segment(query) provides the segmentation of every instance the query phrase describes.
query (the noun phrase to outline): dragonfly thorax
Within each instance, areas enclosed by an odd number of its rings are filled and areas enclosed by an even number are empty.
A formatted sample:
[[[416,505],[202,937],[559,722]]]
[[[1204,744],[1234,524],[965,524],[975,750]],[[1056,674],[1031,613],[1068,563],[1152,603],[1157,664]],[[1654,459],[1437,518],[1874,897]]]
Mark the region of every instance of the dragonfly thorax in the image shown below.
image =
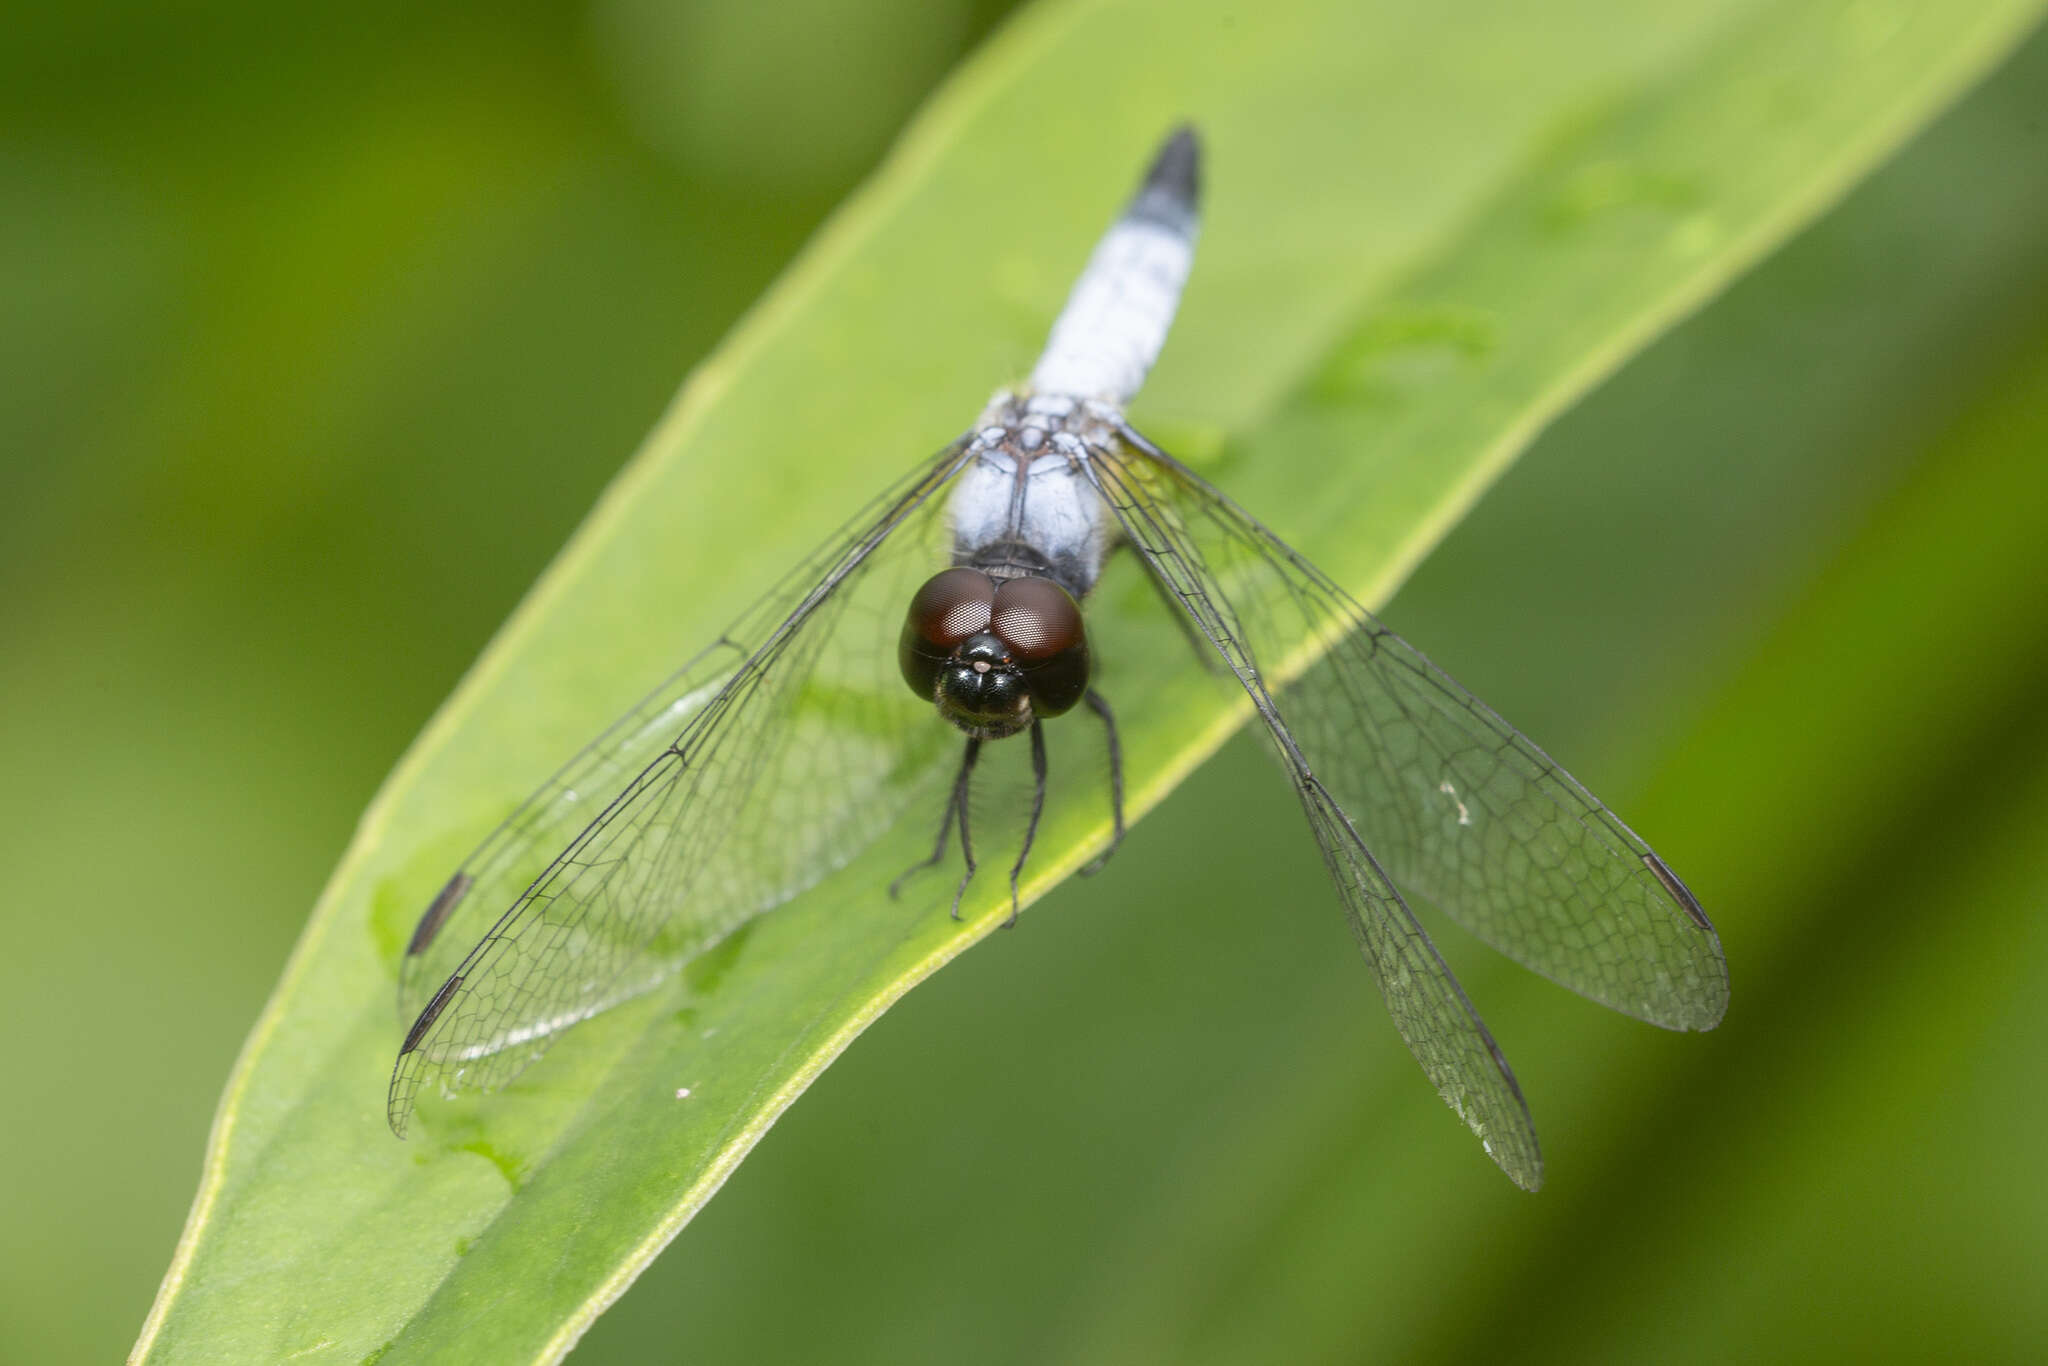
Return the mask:
[[[1106,405],[1049,394],[1016,395],[1002,391],[992,401],[970,439],[969,457],[947,504],[955,565],[977,567],[998,580],[1028,574],[1052,578],[1078,601],[1091,591],[1117,533],[1114,516],[1103,502],[1085,468],[1091,449],[1113,439],[1115,412]]]

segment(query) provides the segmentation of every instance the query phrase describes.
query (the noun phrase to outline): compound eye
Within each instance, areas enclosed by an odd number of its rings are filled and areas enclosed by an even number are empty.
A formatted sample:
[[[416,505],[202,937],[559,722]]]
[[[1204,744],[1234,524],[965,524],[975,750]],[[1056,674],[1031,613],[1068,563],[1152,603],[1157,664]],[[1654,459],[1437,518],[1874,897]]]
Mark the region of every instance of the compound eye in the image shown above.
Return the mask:
[[[906,625],[925,643],[947,653],[971,635],[987,630],[991,617],[991,605],[997,594],[996,585],[984,574],[968,567],[952,567],[934,575],[921,587],[911,602]]]
[[[1080,607],[1066,590],[1048,579],[1028,577],[1006,581],[997,589],[989,628],[1022,670],[1036,716],[1051,717],[1064,713],[1086,696],[1090,663]]]
[[[934,699],[940,674],[953,650],[968,638],[987,629],[997,586],[985,575],[967,567],[953,567],[935,574],[915,593],[899,639],[899,666],[909,688],[928,701]]]
[[[1047,578],[1027,577],[1005,581],[995,592],[988,629],[1004,643],[1022,666],[1045,661],[1084,644],[1084,631],[1080,607],[1066,590]]]

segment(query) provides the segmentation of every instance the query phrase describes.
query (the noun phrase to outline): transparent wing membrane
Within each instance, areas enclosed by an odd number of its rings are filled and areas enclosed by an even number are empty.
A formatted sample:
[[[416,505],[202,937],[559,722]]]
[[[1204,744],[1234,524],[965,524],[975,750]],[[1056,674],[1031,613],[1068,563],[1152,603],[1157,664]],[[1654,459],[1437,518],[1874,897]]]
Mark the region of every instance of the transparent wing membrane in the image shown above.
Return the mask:
[[[421,1086],[433,1081],[445,1092],[493,1089],[522,1071],[561,1030],[655,985],[745,921],[816,883],[880,836],[956,757],[950,736],[896,673],[893,645],[904,604],[945,550],[939,493],[960,469],[957,443],[884,494],[793,570],[714,644],[641,702],[539,789],[478,847],[424,913],[401,965],[400,1007],[414,1019],[393,1073],[388,1102],[390,1125],[402,1136]]]
[[[1531,1188],[1541,1180],[1541,1158],[1520,1090],[1496,1044],[1403,898],[1403,891],[1425,898],[1508,956],[1593,999],[1666,1028],[1705,1029],[1720,1020],[1728,992],[1720,941],[1689,891],[1636,835],[1520,733],[1479,702],[1222,494],[1126,427],[1127,450],[1098,450],[1092,463],[1100,489],[1159,586],[1242,683],[1291,773],[1346,909],[1400,1032],[1432,1081],[1512,1178]]]

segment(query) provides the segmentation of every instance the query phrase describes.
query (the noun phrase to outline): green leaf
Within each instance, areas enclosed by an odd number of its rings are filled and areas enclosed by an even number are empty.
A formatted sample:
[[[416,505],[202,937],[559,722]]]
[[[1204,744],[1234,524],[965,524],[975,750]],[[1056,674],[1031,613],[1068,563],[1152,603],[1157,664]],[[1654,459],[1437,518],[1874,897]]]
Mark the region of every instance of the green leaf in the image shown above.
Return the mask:
[[[1382,598],[1545,422],[1652,335],[1817,211],[2008,48],[2038,8],[2012,0],[1930,6],[1860,3],[1498,7],[1416,16],[1406,6],[1308,5],[1244,16],[1226,5],[1038,6],[1005,31],[937,98],[886,165],[690,384],[643,451],[393,776],[370,811],[228,1083],[191,1221],[137,1352],[142,1359],[555,1360],[694,1214],[794,1098],[881,1010],[993,928],[1007,909],[984,882],[965,922],[883,895],[893,844],[753,926],[674,988],[581,1027],[502,1096],[425,1111],[410,1145],[383,1130],[382,1087],[400,1033],[390,1000],[404,930],[466,848],[537,779],[719,627],[852,507],[968,421],[990,388],[1026,369],[1072,275],[1160,131],[1183,115],[1202,125],[1210,148],[1207,231],[1179,331],[1135,416],[1170,438],[1216,431],[1211,474],[1369,603]],[[1240,713],[1189,673],[1178,640],[1128,574],[1105,583],[1091,631],[1112,650],[1125,708],[1133,808],[1148,809],[1232,731]],[[1038,896],[1100,845],[1098,806],[1064,801],[1053,814],[1027,892]]]

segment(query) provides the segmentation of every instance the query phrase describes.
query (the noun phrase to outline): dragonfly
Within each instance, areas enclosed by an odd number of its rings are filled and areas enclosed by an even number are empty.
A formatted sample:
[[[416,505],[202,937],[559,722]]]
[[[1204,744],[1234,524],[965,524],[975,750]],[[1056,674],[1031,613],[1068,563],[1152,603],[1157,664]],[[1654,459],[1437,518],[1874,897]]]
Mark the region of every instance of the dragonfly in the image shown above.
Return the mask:
[[[922,807],[940,818],[931,853],[911,873],[943,863],[956,836],[962,865],[951,914],[977,872],[976,770],[988,748],[1009,741],[1029,747],[1031,779],[1009,875],[1011,924],[1049,787],[1046,726],[1071,712],[1103,730],[1113,852],[1124,831],[1121,748],[1083,609],[1112,555],[1134,556],[1201,667],[1240,690],[1289,780],[1393,1025],[1434,1087],[1513,1182],[1537,1189],[1544,1165],[1527,1102],[1505,1056],[1410,904],[1429,904],[1507,957],[1603,1005],[1670,1030],[1708,1030],[1725,1012],[1729,978],[1719,937],[1695,896],[1649,846],[1530,740],[1471,695],[1231,498],[1133,427],[1124,412],[1162,351],[1192,267],[1199,226],[1201,147],[1192,126],[1171,133],[1084,268],[1026,384],[998,391],[972,427],[881,493],[708,646],[543,784],[461,864],[427,907],[401,956],[399,996],[407,1030],[389,1083],[388,1122],[403,1138],[424,1084],[448,1094],[504,1086],[566,1029],[659,984],[752,918],[817,885]]]

